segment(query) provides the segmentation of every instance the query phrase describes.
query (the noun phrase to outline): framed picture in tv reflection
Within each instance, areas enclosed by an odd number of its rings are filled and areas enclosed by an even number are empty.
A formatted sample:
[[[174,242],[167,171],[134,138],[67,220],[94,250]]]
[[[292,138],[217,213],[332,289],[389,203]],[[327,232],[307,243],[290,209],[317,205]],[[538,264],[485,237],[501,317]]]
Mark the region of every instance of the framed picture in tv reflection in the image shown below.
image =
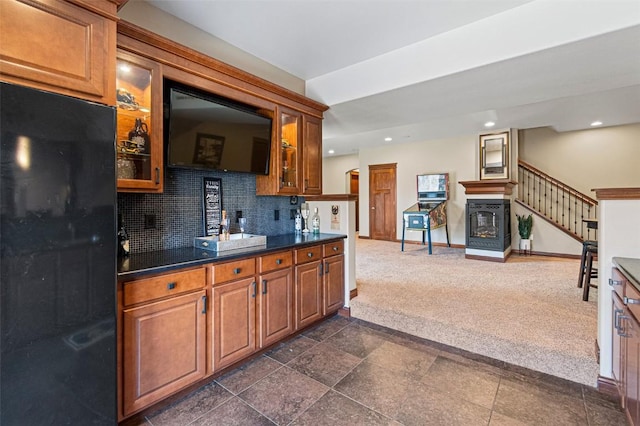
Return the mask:
[[[196,164],[200,164],[207,167],[214,168],[219,168],[225,141],[225,137],[209,134],[197,133],[193,161]]]

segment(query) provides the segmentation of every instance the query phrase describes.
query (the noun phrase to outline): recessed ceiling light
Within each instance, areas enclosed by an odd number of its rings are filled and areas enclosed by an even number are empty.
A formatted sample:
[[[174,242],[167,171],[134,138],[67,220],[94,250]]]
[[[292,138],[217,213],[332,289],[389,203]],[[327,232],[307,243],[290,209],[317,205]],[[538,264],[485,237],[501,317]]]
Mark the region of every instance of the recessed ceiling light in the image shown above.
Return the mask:
[[[487,127],[493,127],[495,124],[495,122],[491,121],[489,121],[485,123],[484,126]]]
[[[329,154],[333,154],[336,152],[332,149],[331,149],[329,150],[328,151]]]
[[[384,141],[389,142],[393,140],[391,137],[386,137],[384,140]]]
[[[601,126],[603,123],[600,121],[595,121],[591,123],[591,126],[595,127],[596,126]]]

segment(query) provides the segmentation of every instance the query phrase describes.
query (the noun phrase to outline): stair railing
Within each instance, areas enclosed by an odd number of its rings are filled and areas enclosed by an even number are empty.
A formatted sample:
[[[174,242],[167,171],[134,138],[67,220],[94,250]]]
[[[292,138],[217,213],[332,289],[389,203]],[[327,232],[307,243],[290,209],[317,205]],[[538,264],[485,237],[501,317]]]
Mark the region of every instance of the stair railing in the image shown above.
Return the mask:
[[[590,240],[597,240],[597,231],[585,219],[597,219],[597,201],[521,160],[518,160],[518,200],[545,218],[551,223],[558,227],[579,241]]]

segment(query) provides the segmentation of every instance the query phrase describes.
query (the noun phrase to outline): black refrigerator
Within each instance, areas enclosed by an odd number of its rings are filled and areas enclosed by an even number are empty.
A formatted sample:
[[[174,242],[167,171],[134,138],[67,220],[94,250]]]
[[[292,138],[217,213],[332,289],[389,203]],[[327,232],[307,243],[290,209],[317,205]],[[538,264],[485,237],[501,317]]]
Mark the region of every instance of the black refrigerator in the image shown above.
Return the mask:
[[[2,426],[21,425],[112,425],[117,423],[116,393],[116,245],[115,108],[6,83],[0,83],[0,346],[0,422]]]

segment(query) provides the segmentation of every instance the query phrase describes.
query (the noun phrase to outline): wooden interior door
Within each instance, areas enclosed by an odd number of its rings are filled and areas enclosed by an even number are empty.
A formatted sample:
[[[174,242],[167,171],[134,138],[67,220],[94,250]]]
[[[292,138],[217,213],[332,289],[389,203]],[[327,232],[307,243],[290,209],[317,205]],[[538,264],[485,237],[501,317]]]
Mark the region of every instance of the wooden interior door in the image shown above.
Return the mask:
[[[352,170],[348,172],[349,174],[349,194],[356,195],[355,208],[355,220],[356,232],[360,231],[359,230],[359,171],[355,170]]]
[[[396,241],[396,172],[397,164],[369,165],[369,232],[370,238],[374,239]]]

